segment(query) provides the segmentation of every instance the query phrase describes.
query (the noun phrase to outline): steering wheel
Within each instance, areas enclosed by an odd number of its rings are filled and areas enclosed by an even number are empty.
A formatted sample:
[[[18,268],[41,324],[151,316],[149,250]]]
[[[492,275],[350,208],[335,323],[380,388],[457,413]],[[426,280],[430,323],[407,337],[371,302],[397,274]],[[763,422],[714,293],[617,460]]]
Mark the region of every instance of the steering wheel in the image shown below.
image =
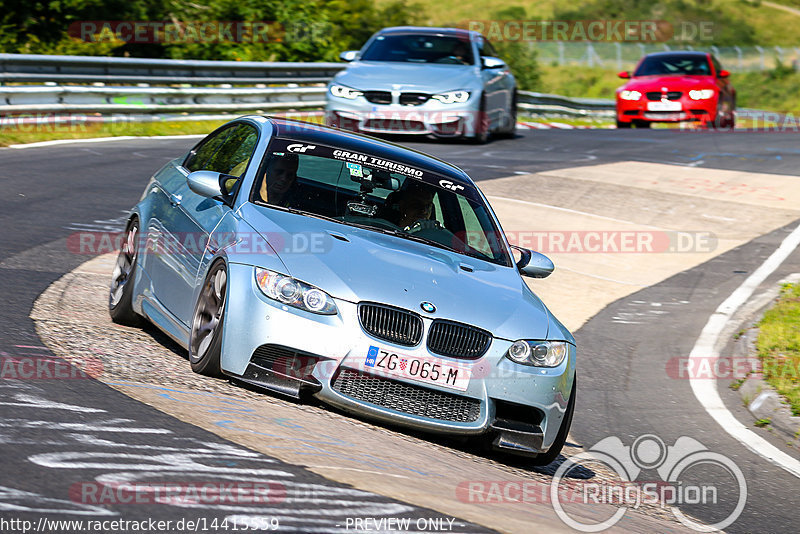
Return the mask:
[[[443,229],[442,225],[438,220],[426,219],[419,219],[412,224],[404,228],[404,230],[410,233],[414,233],[423,230],[436,230]]]

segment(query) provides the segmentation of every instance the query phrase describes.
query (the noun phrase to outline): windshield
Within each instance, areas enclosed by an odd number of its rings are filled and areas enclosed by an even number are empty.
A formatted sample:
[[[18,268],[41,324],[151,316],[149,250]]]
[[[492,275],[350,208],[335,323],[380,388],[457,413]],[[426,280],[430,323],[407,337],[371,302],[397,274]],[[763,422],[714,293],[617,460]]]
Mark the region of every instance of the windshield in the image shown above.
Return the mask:
[[[486,205],[473,185],[451,180],[436,174],[376,156],[283,139],[275,139],[271,143],[250,197],[255,203],[332,220],[340,223],[389,234],[506,266],[510,263],[499,229],[495,226]]]
[[[470,65],[474,64],[471,42],[466,38],[420,34],[402,34],[400,35],[381,35],[376,37],[362,55],[360,60],[367,61],[380,61],[447,64]]]
[[[709,63],[706,56],[690,55],[668,55],[666,56],[650,56],[645,58],[635,72],[633,76],[664,75],[711,75]]]

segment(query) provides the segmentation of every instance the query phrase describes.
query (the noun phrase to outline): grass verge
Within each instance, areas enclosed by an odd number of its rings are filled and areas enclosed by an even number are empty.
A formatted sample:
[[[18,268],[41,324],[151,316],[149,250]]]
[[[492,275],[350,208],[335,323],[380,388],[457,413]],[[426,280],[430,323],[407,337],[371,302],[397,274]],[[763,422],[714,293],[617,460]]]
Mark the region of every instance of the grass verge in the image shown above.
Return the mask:
[[[156,122],[80,123],[56,125],[44,120],[39,124],[20,124],[16,121],[8,119],[0,123],[0,147],[5,146],[52,140],[126,136],[152,136],[206,134],[238,115],[231,114],[230,119],[193,121],[189,120],[173,121],[167,120]],[[280,114],[280,116],[318,123],[324,119],[320,116],[294,115],[290,112]]]
[[[78,139],[104,137],[129,136],[150,136],[173,135],[206,134],[225,122],[226,121],[180,121],[136,123],[97,123],[93,124],[77,123],[60,125],[48,124],[35,124],[5,125],[0,131],[0,146],[4,146],[59,139]]]
[[[787,399],[794,415],[800,415],[800,284],[785,284],[775,305],[767,311],[759,324],[759,333],[756,345],[763,369],[763,378],[783,396]]]

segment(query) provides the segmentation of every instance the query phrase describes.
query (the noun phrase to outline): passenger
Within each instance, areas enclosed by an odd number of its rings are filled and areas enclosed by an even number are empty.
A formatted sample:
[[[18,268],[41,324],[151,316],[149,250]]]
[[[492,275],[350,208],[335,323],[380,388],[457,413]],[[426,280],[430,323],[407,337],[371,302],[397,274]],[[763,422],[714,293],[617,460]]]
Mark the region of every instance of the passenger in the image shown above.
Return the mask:
[[[432,220],[434,206],[433,202],[435,188],[408,178],[401,190],[392,193],[387,197],[385,207],[381,217],[395,224],[402,229],[408,230],[412,228],[419,229],[440,227],[438,221]],[[418,221],[420,228],[416,228]]]

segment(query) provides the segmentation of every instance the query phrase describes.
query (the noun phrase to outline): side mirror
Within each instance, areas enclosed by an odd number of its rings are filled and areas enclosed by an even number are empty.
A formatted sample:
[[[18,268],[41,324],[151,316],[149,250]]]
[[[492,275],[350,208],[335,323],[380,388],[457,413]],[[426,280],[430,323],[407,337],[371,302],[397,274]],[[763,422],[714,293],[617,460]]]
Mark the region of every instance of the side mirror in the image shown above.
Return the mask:
[[[359,51],[352,50],[348,51],[340,52],[339,59],[346,62],[350,62],[356,59],[358,52]]]
[[[500,59],[495,57],[487,56],[482,56],[481,61],[481,65],[483,69],[498,69],[506,67],[506,63]]]
[[[519,272],[524,276],[535,278],[545,278],[554,272],[554,264],[548,257],[543,254],[520,247],[513,246],[511,247],[521,253],[521,257],[517,264]]]
[[[718,72],[718,77],[721,78],[726,78],[730,76],[730,72],[726,70],[723,69]]]
[[[225,191],[222,184],[224,180],[232,179],[236,179],[236,177],[211,171],[201,170],[192,172],[187,177],[187,183],[192,191],[201,196],[218,200],[230,205],[231,198]]]
[[[618,73],[618,77],[624,79],[628,79],[631,77],[630,72],[626,71],[622,71]]]

